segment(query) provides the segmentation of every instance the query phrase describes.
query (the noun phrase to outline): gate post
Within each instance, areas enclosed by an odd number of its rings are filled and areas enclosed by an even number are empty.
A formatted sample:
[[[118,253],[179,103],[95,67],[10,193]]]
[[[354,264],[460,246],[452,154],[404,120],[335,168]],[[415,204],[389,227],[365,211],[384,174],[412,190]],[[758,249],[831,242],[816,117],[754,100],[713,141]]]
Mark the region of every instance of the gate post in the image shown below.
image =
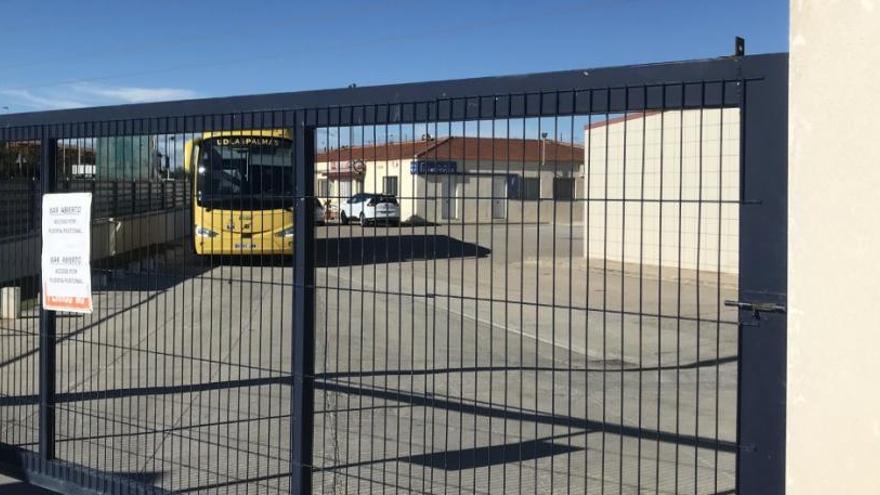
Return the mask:
[[[295,150],[294,161],[294,258],[292,368],[293,378],[291,400],[291,493],[298,495],[312,494],[313,445],[315,316],[314,200],[315,138],[314,129],[306,126],[304,110],[295,112],[294,145]]]
[[[742,60],[744,76],[761,75],[759,80],[744,80],[740,82],[741,98],[740,171],[741,175],[739,301],[746,304],[741,307],[739,322],[737,441],[737,493],[783,494],[785,490],[787,323],[785,309],[787,296],[788,94],[788,67],[787,63]],[[767,312],[749,309],[748,304],[765,304],[775,311]]]
[[[39,330],[39,453],[43,459],[50,460],[55,458],[55,408],[56,322],[56,316],[55,311],[44,310],[40,300]],[[35,207],[42,208],[42,194],[56,192],[56,140],[48,136],[47,130],[44,129],[41,144],[40,178],[41,182],[41,201]],[[39,229],[37,234],[42,236]],[[41,296],[43,290],[41,286]]]

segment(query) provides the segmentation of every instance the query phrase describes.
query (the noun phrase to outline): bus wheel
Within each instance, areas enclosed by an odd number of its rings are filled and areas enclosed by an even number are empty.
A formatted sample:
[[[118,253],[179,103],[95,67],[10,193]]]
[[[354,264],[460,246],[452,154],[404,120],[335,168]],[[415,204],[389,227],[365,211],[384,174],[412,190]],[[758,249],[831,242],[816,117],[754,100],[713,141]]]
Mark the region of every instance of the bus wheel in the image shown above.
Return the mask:
[[[342,212],[340,216],[341,223],[344,225],[346,225],[349,223],[347,215],[343,212]]]

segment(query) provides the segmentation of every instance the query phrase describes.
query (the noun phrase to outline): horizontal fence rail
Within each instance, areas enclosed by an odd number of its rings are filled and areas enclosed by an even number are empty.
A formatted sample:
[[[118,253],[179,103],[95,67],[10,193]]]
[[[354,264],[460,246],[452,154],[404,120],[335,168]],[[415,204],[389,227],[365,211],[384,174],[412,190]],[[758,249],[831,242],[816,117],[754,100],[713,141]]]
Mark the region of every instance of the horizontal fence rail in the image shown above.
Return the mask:
[[[779,100],[784,54],[525,76],[0,116],[0,224],[0,281],[4,287],[0,331],[0,470],[69,493],[732,493],[761,479],[778,482],[778,429],[756,425],[780,419],[778,389],[755,387],[754,363],[784,359],[778,341],[760,352],[748,327],[772,325],[725,304],[755,293],[761,283],[784,304],[784,287],[754,275],[756,251],[776,260],[779,238],[757,227],[756,212],[779,219],[779,167],[751,168],[762,157],[777,157],[785,126],[767,116]],[[91,254],[94,313],[81,315],[44,311],[40,302],[39,239],[42,195],[84,191],[92,194]],[[776,261],[762,271],[779,274]]]

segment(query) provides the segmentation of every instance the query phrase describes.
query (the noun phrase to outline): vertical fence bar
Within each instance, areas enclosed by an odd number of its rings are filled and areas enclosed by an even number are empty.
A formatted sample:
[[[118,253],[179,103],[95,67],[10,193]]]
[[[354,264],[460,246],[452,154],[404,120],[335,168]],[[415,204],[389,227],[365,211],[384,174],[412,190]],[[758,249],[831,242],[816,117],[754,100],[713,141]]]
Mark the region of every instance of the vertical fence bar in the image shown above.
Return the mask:
[[[314,208],[315,131],[305,124],[305,112],[296,112],[295,117],[294,142],[295,153],[294,168],[295,211],[293,313],[292,365],[293,387],[291,398],[291,493],[298,495],[312,494],[312,471],[314,395],[315,303]]]
[[[30,208],[29,223],[27,231],[31,232],[37,229],[38,221],[37,223],[38,213],[38,209],[41,205],[38,199],[39,197],[37,190],[37,182],[32,177],[29,183],[29,202]]]
[[[758,70],[764,77],[762,81],[741,82],[741,201],[740,220],[739,300],[744,302],[786,304],[787,280],[787,142],[785,138],[788,121],[787,90],[787,61],[783,63],[759,65]],[[782,313],[761,313],[759,318],[748,311],[740,311],[739,332],[738,399],[738,420],[737,493],[781,494],[785,492],[786,356],[786,315]]]
[[[55,351],[56,331],[56,312],[43,309],[41,301],[40,322],[39,357],[39,452],[43,459],[50,460],[55,458],[55,373],[56,355]],[[41,141],[41,176],[42,194],[55,192],[56,186],[56,140],[52,138],[45,132]],[[42,208],[42,202],[37,206]]]

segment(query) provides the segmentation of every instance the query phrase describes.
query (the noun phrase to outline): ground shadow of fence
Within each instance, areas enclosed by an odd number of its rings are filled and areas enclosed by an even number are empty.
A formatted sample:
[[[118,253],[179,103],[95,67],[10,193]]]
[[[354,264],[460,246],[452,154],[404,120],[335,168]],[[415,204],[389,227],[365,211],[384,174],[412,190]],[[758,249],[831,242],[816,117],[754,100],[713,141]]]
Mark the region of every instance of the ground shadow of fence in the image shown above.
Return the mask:
[[[425,234],[427,235],[365,236],[339,237],[320,239],[316,240],[316,263],[318,267],[333,267],[401,262],[420,260],[463,258],[481,258],[489,255],[491,250],[482,246],[444,235]]]

